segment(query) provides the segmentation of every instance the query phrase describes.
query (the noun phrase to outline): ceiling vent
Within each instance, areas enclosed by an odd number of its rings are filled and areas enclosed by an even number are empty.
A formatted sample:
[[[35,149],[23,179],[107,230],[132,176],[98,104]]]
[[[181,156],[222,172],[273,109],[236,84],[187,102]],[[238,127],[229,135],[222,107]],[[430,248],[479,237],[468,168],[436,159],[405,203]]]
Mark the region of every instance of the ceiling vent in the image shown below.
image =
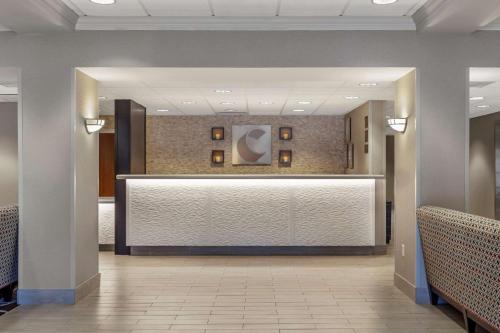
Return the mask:
[[[216,115],[221,116],[219,115],[226,116],[245,115],[248,115],[248,112],[244,111],[223,111],[219,112],[216,112]]]
[[[483,88],[491,84],[496,83],[493,81],[471,81],[470,83],[470,87],[473,88]]]
[[[17,87],[17,82],[4,82],[0,81],[0,86],[2,86],[8,88],[13,88]]]

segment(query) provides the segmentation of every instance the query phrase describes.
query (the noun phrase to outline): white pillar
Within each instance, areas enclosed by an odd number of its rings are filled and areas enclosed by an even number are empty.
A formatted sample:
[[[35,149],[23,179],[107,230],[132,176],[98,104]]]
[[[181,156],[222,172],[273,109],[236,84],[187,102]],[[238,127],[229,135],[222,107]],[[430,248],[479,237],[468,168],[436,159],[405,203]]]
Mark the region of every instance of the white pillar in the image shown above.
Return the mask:
[[[78,295],[76,272],[80,263],[76,260],[80,250],[76,247],[79,227],[77,218],[78,206],[87,202],[80,203],[74,199],[84,194],[74,185],[79,183],[76,165],[86,158],[80,154],[98,154],[93,147],[77,154],[76,148],[81,147],[82,141],[81,131],[82,121],[73,100],[74,78],[74,69],[54,63],[46,63],[42,66],[38,65],[23,68],[21,83],[22,112],[20,116],[21,127],[19,143],[21,147],[20,164],[20,207],[21,211],[20,222],[19,285],[18,300],[20,304],[59,303],[74,303]],[[97,256],[97,233],[96,231],[95,253],[86,253],[86,256]],[[97,215],[97,197],[95,197],[95,217]],[[97,265],[93,269],[97,274]],[[94,214],[91,210],[90,217]]]

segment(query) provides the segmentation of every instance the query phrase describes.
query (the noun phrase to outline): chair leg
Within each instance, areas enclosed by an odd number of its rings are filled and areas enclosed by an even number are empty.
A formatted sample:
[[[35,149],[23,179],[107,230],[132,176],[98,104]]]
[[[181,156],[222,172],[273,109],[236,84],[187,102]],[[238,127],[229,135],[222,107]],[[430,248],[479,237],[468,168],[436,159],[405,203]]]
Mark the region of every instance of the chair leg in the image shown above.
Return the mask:
[[[3,296],[4,301],[9,302],[10,302],[13,300],[14,284],[12,284],[4,288],[0,291],[0,296]]]
[[[439,301],[439,295],[432,291],[430,291],[431,300],[431,304],[433,305],[437,305]]]
[[[476,331],[476,327],[477,325],[475,321],[467,316],[467,315],[464,311],[464,314],[463,314],[466,327],[467,332],[470,333],[475,333]]]

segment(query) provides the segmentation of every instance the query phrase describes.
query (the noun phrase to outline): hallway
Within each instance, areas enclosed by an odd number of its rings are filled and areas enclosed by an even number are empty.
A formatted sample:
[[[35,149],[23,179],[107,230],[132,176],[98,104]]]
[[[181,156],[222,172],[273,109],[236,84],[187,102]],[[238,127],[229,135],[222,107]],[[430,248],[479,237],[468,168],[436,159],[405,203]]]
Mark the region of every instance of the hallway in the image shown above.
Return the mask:
[[[466,332],[461,326],[436,307],[416,305],[393,286],[393,260],[391,256],[363,257],[143,257],[115,256],[110,252],[101,252],[100,257],[102,280],[100,291],[94,293],[75,306],[50,305],[40,306],[22,306],[0,318],[0,332],[34,331],[39,332],[172,332],[179,331],[196,333],[200,332],[317,333],[327,332],[342,333],[389,333],[394,332],[417,333],[443,333]]]

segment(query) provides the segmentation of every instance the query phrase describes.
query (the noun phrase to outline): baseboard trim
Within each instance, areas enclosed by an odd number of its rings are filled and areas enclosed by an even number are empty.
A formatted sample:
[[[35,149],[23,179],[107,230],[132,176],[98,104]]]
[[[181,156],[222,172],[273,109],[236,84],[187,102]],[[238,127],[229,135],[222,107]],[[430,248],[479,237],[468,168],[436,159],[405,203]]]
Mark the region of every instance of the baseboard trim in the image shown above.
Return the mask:
[[[416,302],[416,286],[410,282],[405,278],[399,274],[398,273],[394,273],[394,282],[395,286],[411,299]]]
[[[377,255],[383,255],[387,254],[387,246],[385,245],[376,245],[374,248],[374,254]]]
[[[379,254],[377,248],[373,246],[131,246],[131,255],[138,256],[202,256],[206,255],[245,256],[290,256],[299,255],[304,256],[327,255],[372,255]]]
[[[75,289],[19,289],[17,293],[17,300],[18,304],[23,305],[50,304],[75,304]]]
[[[76,303],[88,295],[93,291],[99,288],[100,287],[101,275],[99,272],[92,277],[86,281],[80,284],[75,290],[75,303]]]
[[[114,251],[114,247],[115,248],[114,244],[99,244],[99,251],[102,252]]]
[[[100,273],[98,273],[74,289],[19,289],[17,293],[17,300],[18,304],[23,305],[54,304],[66,304],[73,305],[96,289],[100,286]]]

